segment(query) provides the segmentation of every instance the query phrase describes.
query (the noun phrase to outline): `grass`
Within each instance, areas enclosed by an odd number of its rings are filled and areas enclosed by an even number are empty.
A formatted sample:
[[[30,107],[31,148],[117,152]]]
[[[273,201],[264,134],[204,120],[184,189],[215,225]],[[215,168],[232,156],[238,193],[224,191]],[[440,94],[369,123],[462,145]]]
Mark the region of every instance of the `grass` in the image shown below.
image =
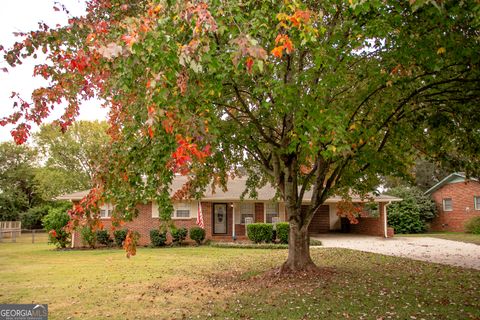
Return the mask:
[[[475,244],[480,245],[480,235],[474,234],[470,234],[462,232],[430,232],[432,233],[410,234],[398,234],[394,236],[401,237],[430,237],[443,239],[462,242]]]
[[[283,250],[199,247],[163,248],[140,248],[136,257],[126,259],[123,250],[53,250],[51,246],[40,243],[5,243],[0,243],[0,276],[1,282],[0,303],[48,303],[50,319],[260,319],[415,319],[464,319],[480,317],[480,302],[477,297],[480,286],[480,271],[464,269],[343,249],[317,248],[311,250],[315,262],[322,267],[322,273],[297,279],[266,276],[265,272],[281,264],[288,252]]]

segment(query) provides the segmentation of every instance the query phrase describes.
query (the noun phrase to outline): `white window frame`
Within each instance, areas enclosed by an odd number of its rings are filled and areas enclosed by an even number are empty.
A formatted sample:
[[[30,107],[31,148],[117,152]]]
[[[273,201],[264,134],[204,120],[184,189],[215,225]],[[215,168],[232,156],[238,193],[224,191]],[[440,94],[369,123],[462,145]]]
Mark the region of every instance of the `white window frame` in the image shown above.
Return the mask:
[[[474,196],[474,209],[476,210],[480,210],[480,196]]]
[[[111,203],[106,203],[102,205],[101,205],[99,209],[100,219],[111,219],[112,215],[112,214],[114,207]],[[104,211],[106,212],[106,216],[102,216],[101,212]]]
[[[191,219],[192,217],[192,206],[190,202],[176,202],[174,203],[173,204],[173,210],[171,218],[174,219]],[[188,217],[182,216],[179,217],[178,215],[178,211],[188,211],[189,214]]]
[[[453,210],[453,199],[451,198],[443,198],[442,201],[442,205],[443,211],[448,212],[454,211]],[[446,201],[450,200],[448,201],[450,201],[450,207],[448,210],[446,207]]]
[[[152,218],[159,218],[159,207],[157,202],[153,201],[152,204]]]
[[[241,202],[238,207],[240,215],[240,224],[245,225],[245,218],[250,216],[255,223],[255,203],[247,202]]]
[[[280,210],[278,202],[264,202],[264,219],[265,223],[274,223],[272,222],[268,222],[267,219],[267,214],[274,214],[271,212],[267,212],[270,210],[266,207],[271,206],[275,206],[276,208],[276,216],[279,220],[280,218]]]

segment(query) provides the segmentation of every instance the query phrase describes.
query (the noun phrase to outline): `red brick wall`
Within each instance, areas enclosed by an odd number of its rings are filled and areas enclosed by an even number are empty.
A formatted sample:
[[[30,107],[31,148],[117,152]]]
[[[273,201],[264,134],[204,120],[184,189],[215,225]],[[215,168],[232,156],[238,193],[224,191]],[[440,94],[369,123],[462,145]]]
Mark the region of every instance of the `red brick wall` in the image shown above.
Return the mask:
[[[369,235],[380,236],[384,237],[384,204],[380,203],[379,206],[379,217],[370,217],[358,218],[359,224],[350,224],[349,229],[350,227],[350,233]],[[387,236],[392,237],[394,232],[393,228],[387,228]]]
[[[151,203],[144,205],[138,205],[139,213],[138,217],[131,222],[127,222],[120,228],[127,228],[140,232],[140,238],[138,244],[141,246],[150,245],[150,230],[154,229],[159,227],[159,218],[152,218],[152,204]],[[202,209],[204,220],[204,224],[206,232],[206,238],[210,239],[212,234],[211,229],[212,218],[211,220],[211,203],[206,202],[202,202]],[[189,229],[194,226],[197,226],[196,221],[196,212],[191,214],[195,217],[188,219],[175,219],[174,222],[175,226],[180,227],[185,227]],[[80,233],[75,231],[74,240],[74,247],[82,247],[82,241]],[[110,231],[112,224],[110,219],[101,219],[105,229]],[[169,234],[166,241],[172,241]],[[187,237],[186,242],[192,241]]]
[[[311,234],[328,233],[330,228],[329,206],[327,205],[322,205],[316,211],[308,228],[309,233]],[[302,206],[302,210],[306,210],[308,206]]]
[[[474,205],[474,196],[480,196],[480,183],[475,181],[466,182],[462,182],[447,184],[443,186],[439,189],[432,193],[432,198],[437,205],[438,215],[431,223],[430,230],[435,231],[452,231],[459,232],[464,231],[464,224],[473,217],[480,216],[480,210],[475,210]],[[443,198],[452,198],[453,211],[443,211]],[[468,206],[469,210],[465,210]]]

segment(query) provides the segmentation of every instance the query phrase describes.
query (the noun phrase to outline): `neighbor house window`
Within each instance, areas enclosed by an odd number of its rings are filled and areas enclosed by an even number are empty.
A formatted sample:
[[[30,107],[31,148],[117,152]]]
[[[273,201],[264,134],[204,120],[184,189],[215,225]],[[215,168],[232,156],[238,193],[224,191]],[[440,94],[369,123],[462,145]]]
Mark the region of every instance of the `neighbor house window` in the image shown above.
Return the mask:
[[[474,206],[475,210],[480,210],[480,196],[474,196]]]
[[[265,203],[265,222],[268,223],[273,223],[275,219],[276,221],[277,222],[278,222],[279,214],[279,208],[278,203]]]
[[[451,198],[444,198],[443,201],[443,211],[452,211],[453,209],[453,203]]]
[[[245,224],[245,219],[247,218],[251,218],[253,222],[254,220],[254,212],[255,208],[254,207],[254,203],[240,203],[240,208],[241,224]]]
[[[190,218],[190,214],[191,208],[190,203],[186,202],[177,202],[179,203],[174,203],[174,210],[172,214],[172,218]]]
[[[113,209],[113,205],[108,203],[104,204],[100,207],[100,218],[103,219],[107,219],[112,217]]]

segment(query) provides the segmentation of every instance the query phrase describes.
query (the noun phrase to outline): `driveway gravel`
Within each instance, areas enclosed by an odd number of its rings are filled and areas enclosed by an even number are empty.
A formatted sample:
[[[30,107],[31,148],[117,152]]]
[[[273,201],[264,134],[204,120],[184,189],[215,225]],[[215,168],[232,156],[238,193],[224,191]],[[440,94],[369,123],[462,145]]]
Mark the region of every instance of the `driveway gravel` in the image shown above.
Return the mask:
[[[392,238],[385,239],[380,237],[348,234],[324,234],[312,237],[321,241],[324,247],[329,247],[344,248],[407,258],[474,269],[480,270],[480,245],[455,241],[426,237],[406,237],[396,236]]]

